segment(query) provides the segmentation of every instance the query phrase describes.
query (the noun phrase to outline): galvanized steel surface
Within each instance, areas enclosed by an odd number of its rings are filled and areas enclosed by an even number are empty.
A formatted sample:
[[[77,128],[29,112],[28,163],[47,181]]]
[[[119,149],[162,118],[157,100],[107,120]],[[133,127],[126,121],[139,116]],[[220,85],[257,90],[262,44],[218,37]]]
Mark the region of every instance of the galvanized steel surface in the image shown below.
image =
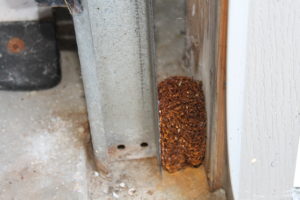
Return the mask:
[[[155,118],[156,109],[155,111],[156,97],[155,92],[154,65],[151,59],[151,49],[149,39],[151,35],[148,24],[150,21],[148,17],[150,6],[149,1],[141,0],[130,1],[130,0],[115,1],[105,0],[100,1],[94,0],[82,1],[84,9],[83,13],[74,16],[74,20],[84,83],[87,100],[94,150],[97,158],[105,164],[108,161],[149,157],[156,156],[156,139],[155,134],[159,135],[157,129],[158,124]],[[143,143],[148,145],[140,145]]]

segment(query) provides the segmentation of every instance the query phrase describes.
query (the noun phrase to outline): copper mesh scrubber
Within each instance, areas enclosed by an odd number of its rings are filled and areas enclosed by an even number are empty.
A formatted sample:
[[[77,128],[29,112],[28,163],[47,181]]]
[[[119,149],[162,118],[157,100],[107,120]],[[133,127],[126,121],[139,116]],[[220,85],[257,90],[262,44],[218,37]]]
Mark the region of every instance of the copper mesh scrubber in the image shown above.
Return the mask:
[[[158,87],[159,107],[161,157],[162,167],[169,172],[175,172],[188,166],[196,167],[202,164],[205,155],[206,143],[206,115],[204,94],[202,90],[202,83],[194,80],[188,77],[175,76],[167,79],[161,82]]]

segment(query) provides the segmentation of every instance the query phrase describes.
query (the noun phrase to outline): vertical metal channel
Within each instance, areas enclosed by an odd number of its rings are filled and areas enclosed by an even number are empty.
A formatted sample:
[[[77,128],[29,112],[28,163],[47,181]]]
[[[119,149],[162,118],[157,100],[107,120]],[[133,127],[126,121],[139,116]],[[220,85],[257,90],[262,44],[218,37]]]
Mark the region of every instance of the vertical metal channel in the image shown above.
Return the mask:
[[[153,116],[153,120],[154,136],[156,148],[156,154],[158,167],[160,171],[160,174],[162,174],[161,160],[161,156],[160,135],[159,125],[158,100],[158,96],[157,83],[156,76],[157,78],[157,73],[156,68],[157,70],[156,55],[156,50],[154,34],[155,33],[154,20],[154,12],[153,14],[154,5],[152,0],[146,0],[147,19],[148,31],[148,37],[149,53],[150,65],[151,69],[150,72],[151,72],[150,76],[152,77],[151,81],[152,89],[152,98]]]
[[[91,30],[90,19],[88,11],[88,4],[87,0],[82,1],[83,10],[81,13],[73,15],[73,19],[75,28],[78,51],[80,60],[82,77],[87,105],[89,121],[92,138],[93,148],[95,157],[99,164],[98,165],[99,169],[105,172],[108,172],[108,161],[106,151],[107,148],[105,136],[105,131],[103,121],[103,114],[101,102],[102,102],[100,91],[101,87],[99,83],[96,71],[97,71],[97,65],[94,48],[92,35]]]
[[[82,73],[86,96],[94,150],[97,158],[105,166],[110,161],[118,160],[135,159],[147,157],[152,157],[157,155],[158,140],[159,136],[158,129],[155,69],[153,39],[153,32],[150,8],[152,9],[151,1],[147,0],[82,0],[83,12],[79,14],[74,15],[74,21],[81,65]]]

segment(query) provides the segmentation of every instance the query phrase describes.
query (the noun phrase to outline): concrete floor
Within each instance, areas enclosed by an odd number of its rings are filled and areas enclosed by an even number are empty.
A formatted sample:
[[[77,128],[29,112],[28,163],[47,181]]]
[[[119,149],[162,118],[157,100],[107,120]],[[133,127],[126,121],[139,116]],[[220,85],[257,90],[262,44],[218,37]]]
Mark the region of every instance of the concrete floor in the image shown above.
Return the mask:
[[[89,136],[85,103],[82,86],[79,74],[79,66],[77,56],[75,52],[62,52],[61,55],[63,79],[57,87],[49,90],[29,92],[12,92],[0,91],[0,131],[1,135],[0,154],[0,199],[87,199],[87,166],[86,162],[87,158],[85,151],[85,143]]]
[[[0,130],[1,134],[0,155],[0,199],[7,199],[22,200],[26,199],[35,200],[60,199],[65,200],[70,199],[84,199],[107,200],[111,199],[162,200],[195,200],[224,199],[223,191],[211,194],[207,185],[205,172],[202,167],[197,169],[189,168],[174,174],[169,174],[164,171],[161,177],[155,159],[134,160],[112,163],[111,167],[113,174],[104,175],[95,171],[93,167],[93,161],[90,149],[88,122],[84,95],[79,70],[80,68],[76,52],[61,52],[61,53],[63,79],[57,87],[49,90],[29,92],[0,92]]]

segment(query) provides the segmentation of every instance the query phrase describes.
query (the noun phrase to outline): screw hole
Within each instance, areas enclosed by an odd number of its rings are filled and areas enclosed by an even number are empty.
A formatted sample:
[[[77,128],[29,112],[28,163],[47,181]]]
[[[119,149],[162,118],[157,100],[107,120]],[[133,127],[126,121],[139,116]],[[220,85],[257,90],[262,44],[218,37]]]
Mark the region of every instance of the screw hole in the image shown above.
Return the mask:
[[[125,149],[125,145],[121,144],[116,147],[120,150],[121,150]]]
[[[144,142],[139,145],[142,147],[147,147],[148,145],[148,143]]]

